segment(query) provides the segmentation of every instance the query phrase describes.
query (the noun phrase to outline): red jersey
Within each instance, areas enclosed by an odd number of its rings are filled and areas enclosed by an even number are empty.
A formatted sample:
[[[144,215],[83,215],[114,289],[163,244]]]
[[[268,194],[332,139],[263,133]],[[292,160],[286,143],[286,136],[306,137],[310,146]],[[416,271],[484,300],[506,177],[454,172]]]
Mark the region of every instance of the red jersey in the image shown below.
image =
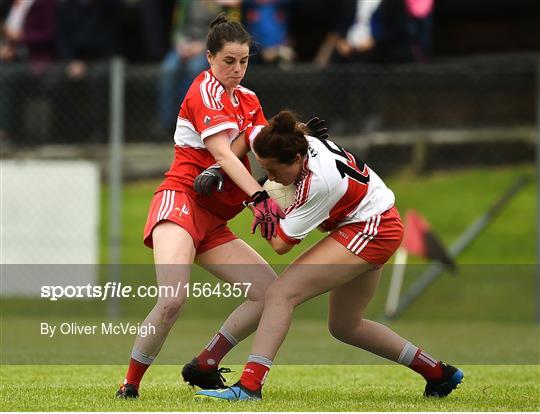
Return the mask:
[[[196,193],[193,187],[194,179],[206,168],[217,162],[205,146],[204,141],[207,137],[226,130],[231,143],[240,133],[245,133],[244,138],[248,143],[267,122],[256,94],[245,87],[237,86],[233,92],[233,96],[229,97],[220,83],[213,75],[210,69],[201,73],[193,82],[188,91],[180,108],[174,137],[175,145],[175,157],[165,179],[156,191],[173,190],[189,193],[202,206],[222,219],[229,220],[239,213],[244,208],[242,203],[248,197],[226,174],[222,192],[213,192],[211,196],[203,196]],[[249,158],[245,157],[241,160],[250,172]]]

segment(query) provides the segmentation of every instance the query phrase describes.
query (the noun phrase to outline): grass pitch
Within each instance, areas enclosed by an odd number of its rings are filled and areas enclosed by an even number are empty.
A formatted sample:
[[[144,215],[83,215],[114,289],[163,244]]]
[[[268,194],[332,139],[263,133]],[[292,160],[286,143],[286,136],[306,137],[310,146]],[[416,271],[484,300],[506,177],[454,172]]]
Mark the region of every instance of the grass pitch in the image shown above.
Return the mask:
[[[115,381],[123,366],[4,366],[0,375],[2,402],[0,409],[8,411],[425,411],[538,411],[540,407],[540,371],[538,366],[464,366],[465,379],[458,389],[445,399],[427,399],[422,396],[424,381],[420,376],[409,370],[399,366],[278,366],[273,367],[264,391],[263,402],[233,402],[193,401],[193,391],[179,380],[179,366],[154,366],[148,373],[141,388],[141,398],[135,401],[114,399]],[[238,377],[239,373],[230,373],[229,378],[234,382]],[[239,372],[240,366],[232,367]]]
[[[149,370],[142,383],[140,400],[134,401],[115,400],[114,394],[124,374],[134,338],[128,336],[105,340],[62,343],[39,342],[39,320],[99,318],[105,315],[98,303],[58,303],[53,307],[41,300],[2,300],[2,343],[0,375],[0,411],[540,411],[540,332],[533,322],[535,282],[535,239],[536,185],[531,182],[459,258],[460,272],[455,278],[443,277],[392,327],[434,355],[460,366],[465,372],[464,384],[445,400],[423,399],[424,379],[407,369],[396,365],[376,365],[380,360],[358,358],[362,351],[333,342],[326,331],[325,318],[326,301],[324,297],[307,302],[299,311],[305,319],[297,318],[269,376],[262,402],[241,403],[193,402],[191,389],[179,380],[179,365],[169,365],[194,355],[219,326],[224,314],[223,302],[191,301],[165,344],[156,365]],[[450,244],[477,218],[498,199],[518,176],[535,173],[531,165],[501,169],[479,169],[420,177],[397,176],[386,180],[396,194],[397,204],[402,213],[413,208],[424,214],[446,244]],[[152,252],[142,245],[141,235],[152,194],[158,182],[149,181],[126,185],[123,206],[122,262],[130,264],[152,264]],[[283,257],[276,256],[261,238],[249,234],[250,215],[245,212],[232,221],[231,228],[272,263],[288,263],[301,252],[297,249]],[[122,318],[142,319],[153,303],[138,301],[123,308]],[[368,311],[368,317],[376,318],[381,312],[388,279],[386,277]],[[242,364],[252,343],[249,339],[238,346],[225,361]],[[72,357],[90,364],[101,363],[112,354],[116,355],[109,365],[11,365],[61,362]],[[101,262],[107,262],[106,190],[103,199]],[[313,364],[359,362],[364,365],[296,365],[299,354]],[[300,247],[305,249],[324,235],[312,234]],[[228,377],[229,383],[237,380],[242,366],[238,365]],[[153,283],[151,270],[143,283]],[[202,324],[194,316],[206,318]],[[233,305],[227,303],[227,313]]]
[[[447,172],[440,172],[420,177],[405,174],[383,178],[396,195],[396,204],[403,218],[408,209],[415,209],[426,217],[434,230],[448,246],[475,220],[491,207],[518,178],[526,174],[534,177],[535,172],[532,164],[502,168],[475,169]],[[536,215],[536,183],[532,180],[503,210],[494,222],[460,256],[457,262],[473,264],[485,263],[496,264],[535,263],[535,224],[531,221]],[[132,183],[125,186],[122,215],[122,263],[153,263],[152,251],[142,245],[142,232],[153,193],[162,180],[153,180]],[[323,237],[323,233],[313,232],[297,247],[284,256],[277,255],[259,235],[255,236],[250,234],[252,214],[246,210],[228,223],[232,231],[255,249],[270,263],[289,263],[304,250]],[[100,255],[103,263],[107,263],[108,195],[104,190],[102,200],[102,211]]]

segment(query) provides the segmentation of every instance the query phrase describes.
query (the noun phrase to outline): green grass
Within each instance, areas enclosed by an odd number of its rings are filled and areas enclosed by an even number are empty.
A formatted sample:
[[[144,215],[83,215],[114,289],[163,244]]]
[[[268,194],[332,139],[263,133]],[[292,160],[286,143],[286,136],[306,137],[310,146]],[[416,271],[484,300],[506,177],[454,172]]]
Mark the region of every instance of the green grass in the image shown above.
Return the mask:
[[[409,209],[415,209],[428,219],[436,232],[448,246],[475,220],[483,214],[520,176],[527,175],[535,176],[532,164],[507,168],[474,169],[461,171],[441,172],[426,176],[418,177],[407,174],[384,178],[396,195],[396,203],[403,216]],[[503,210],[497,218],[458,258],[459,263],[496,264],[536,263],[535,251],[536,229],[536,182],[531,181]],[[153,263],[152,251],[142,245],[142,233],[149,205],[154,191],[160,180],[134,182],[125,186],[122,215],[122,263]],[[302,251],[325,235],[314,231],[301,245],[282,257],[273,252],[262,238],[249,234],[251,215],[246,210],[230,222],[231,229],[241,238],[245,240],[270,263],[288,263]],[[100,256],[102,264],[107,262],[107,192],[103,191]]]
[[[123,375],[133,340],[133,336],[44,338],[39,335],[39,321],[92,323],[106,320],[106,301],[60,301],[55,303],[37,299],[2,299],[0,410],[5,411],[444,411],[538,411],[540,407],[540,329],[533,322],[535,302],[536,182],[531,182],[505,208],[493,223],[458,257],[459,270],[455,278],[445,274],[397,321],[390,323],[392,328],[437,357],[459,365],[464,369],[467,378],[459,390],[445,400],[427,400],[421,397],[423,382],[420,377],[399,366],[386,365],[382,359],[338,342],[329,335],[326,326],[326,295],[303,304],[296,312],[292,328],[279,354],[266,386],[264,402],[246,404],[196,403],[192,401],[192,391],[178,381],[178,366],[200,350],[237,302],[212,299],[190,300],[166,342],[157,362],[146,374],[139,401],[117,401],[112,396]],[[534,175],[533,167],[525,165],[499,169],[479,169],[439,173],[422,177],[402,175],[385,179],[395,193],[402,216],[408,209],[415,209],[424,215],[448,246],[496,201],[516,179],[524,174]],[[123,200],[122,264],[123,281],[132,284],[153,284],[152,251],[142,245],[142,232],[152,194],[159,180],[126,184]],[[271,263],[287,263],[324,235],[316,232],[288,255],[279,256],[272,252],[265,241],[249,234],[250,214],[245,212],[230,222],[232,230],[256,249]],[[137,322],[144,318],[154,301],[138,299],[121,302],[122,319]],[[367,311],[367,318],[376,319],[382,312],[391,269],[389,265],[377,294]],[[103,191],[100,256],[102,264],[107,262],[107,194]],[[225,362],[242,365],[252,341],[246,340],[233,350]],[[427,266],[422,259],[411,258],[405,285],[410,284]],[[216,279],[194,270],[192,280],[216,283]],[[44,361],[54,365],[32,365]],[[238,372],[229,378],[236,381]]]
[[[154,366],[147,374],[140,399],[136,401],[117,400],[112,397],[115,391],[113,384],[119,380],[118,374],[124,367],[94,365],[90,366],[18,366],[4,367],[0,375],[2,403],[0,410],[29,411],[270,411],[500,411],[539,411],[540,373],[538,366],[464,366],[465,378],[459,389],[445,399],[426,399],[421,396],[424,384],[421,377],[404,368],[396,366],[274,366],[265,389],[263,401],[257,402],[229,403],[208,401],[196,402],[192,400],[192,391],[185,385],[179,383],[178,368],[171,366]],[[233,380],[238,377],[238,373],[229,375]],[[238,371],[241,367],[233,367]]]
[[[11,365],[38,364],[93,364],[97,362],[110,365],[123,364],[128,357],[133,343],[133,335],[101,335],[99,328],[102,321],[108,322],[108,318],[94,319],[70,316],[58,317],[45,316],[41,318],[20,317],[6,318],[3,325],[2,363]],[[472,364],[495,365],[540,364],[540,328],[530,323],[470,321],[459,320],[438,322],[399,320],[388,325],[395,331],[412,342],[422,347],[438,358],[460,365]],[[330,336],[324,317],[319,319],[296,317],[285,341],[276,359],[277,364],[295,365],[342,364],[386,364],[387,361],[372,354],[344,344]],[[160,353],[158,364],[178,364],[188,361],[207,344],[212,333],[219,329],[224,317],[200,317],[191,313],[185,315],[176,323]],[[98,325],[97,333],[93,335],[56,335],[52,338],[39,335],[39,321],[58,325],[66,321],[76,321],[79,325],[88,324]],[[228,364],[243,364],[252,344],[249,339],[236,346],[224,362]],[[131,317],[122,321],[136,323],[143,318]]]

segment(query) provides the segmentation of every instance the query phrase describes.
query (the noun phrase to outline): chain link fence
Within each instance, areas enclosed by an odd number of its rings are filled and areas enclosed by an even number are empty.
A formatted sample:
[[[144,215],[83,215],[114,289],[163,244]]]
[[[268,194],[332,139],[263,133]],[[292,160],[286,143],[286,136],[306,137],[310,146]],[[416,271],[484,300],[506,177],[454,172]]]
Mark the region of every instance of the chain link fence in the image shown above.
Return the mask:
[[[308,65],[297,65],[284,67],[251,65],[243,84],[257,93],[268,118],[285,108],[293,110],[306,120],[315,115],[327,120],[331,137],[365,159],[376,171],[388,175],[410,164],[418,172],[439,168],[453,168],[474,165],[497,165],[534,161],[536,132],[538,55],[524,55],[467,58],[419,64],[379,65],[343,65],[320,68]],[[0,137],[2,159],[90,160],[97,163],[104,179],[115,166],[109,159],[111,128],[111,72],[109,63],[89,65],[84,75],[76,79],[68,76],[65,66],[59,64],[43,68],[20,65],[2,65],[0,80]],[[123,143],[121,149],[124,178],[159,177],[168,168],[172,155],[173,136],[180,97],[181,73],[170,77],[161,66],[137,66],[126,64],[121,74],[125,84],[123,106]],[[79,176],[66,173],[64,179],[79,187],[86,185]],[[47,197],[32,200],[32,208],[39,210]],[[2,175],[3,187],[11,178],[6,169]],[[56,196],[51,201],[65,204],[69,202],[67,193],[62,201]],[[9,221],[9,212],[4,210],[4,219]],[[99,203],[94,200],[96,210]],[[3,201],[2,209],[8,205]]]
[[[251,65],[243,84],[257,93],[268,118],[284,108],[292,109],[305,118],[317,115],[327,120],[333,136],[354,136],[377,132],[401,132],[421,129],[448,130],[535,126],[535,71],[538,55],[519,55],[500,57],[480,57],[425,64],[371,65],[340,65],[320,68],[310,65],[283,67]],[[24,65],[2,65],[0,84],[0,128],[3,137],[4,151],[49,144],[105,144],[108,138],[109,94],[109,71],[107,62],[89,66],[85,75],[77,79],[68,77],[62,64],[37,70]],[[139,66],[127,65],[125,73],[125,142],[130,143],[171,143],[179,104],[182,75],[177,73],[167,84],[162,80],[169,75],[160,66]]]
[[[321,68],[310,65],[299,65],[283,67],[251,65],[243,84],[257,93],[268,118],[285,108],[296,111],[304,120],[316,115],[328,121],[331,136],[338,141],[343,140],[351,149],[369,153],[364,158],[371,158],[382,172],[391,172],[407,163],[413,163],[418,171],[440,167],[463,166],[474,164],[489,165],[533,159],[538,55],[522,55],[464,58],[424,64],[372,65],[339,65]],[[108,63],[90,65],[84,75],[76,79],[67,76],[65,66],[59,65],[38,69],[22,65],[3,65],[0,83],[0,137],[4,156],[17,156],[22,153],[41,153],[51,145],[61,145],[52,152],[59,154],[80,156],[83,148],[93,148],[85,157],[102,159],[109,136],[110,102],[109,98],[110,72]],[[171,73],[164,67],[126,65],[125,76],[124,140],[127,145],[126,154],[135,151],[134,162],[126,159],[125,171],[128,176],[160,175],[167,167],[171,157],[162,157],[162,163],[151,157],[141,160],[140,148],[133,144],[150,144],[156,155],[163,155],[157,149],[159,144],[171,145],[184,82],[189,82],[182,73]]]
[[[18,149],[53,144],[82,144],[107,142],[108,94],[108,63],[103,63],[90,66],[81,78],[69,78],[63,65],[56,65],[44,67],[32,67],[22,64],[2,64],[0,82],[0,126],[4,153],[9,153]]]

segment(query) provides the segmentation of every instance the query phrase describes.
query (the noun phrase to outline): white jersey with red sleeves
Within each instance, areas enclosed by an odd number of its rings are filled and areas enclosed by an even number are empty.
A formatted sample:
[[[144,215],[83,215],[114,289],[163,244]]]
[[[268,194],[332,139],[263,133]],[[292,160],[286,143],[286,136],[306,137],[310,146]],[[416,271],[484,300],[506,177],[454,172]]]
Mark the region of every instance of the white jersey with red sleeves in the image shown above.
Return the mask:
[[[280,221],[279,235],[282,239],[291,244],[299,243],[311,231],[320,226],[325,230],[329,231],[349,223],[366,221],[369,217],[385,212],[394,205],[395,199],[393,192],[388,188],[375,172],[353,155],[329,140],[322,140],[312,137],[307,137],[309,144],[308,152],[304,164],[304,171],[298,181],[294,203],[285,210],[286,217]]]
[[[230,142],[241,133],[245,133],[244,139],[248,140],[250,135],[255,135],[267,122],[256,94],[243,86],[236,86],[230,98],[221,84],[213,75],[210,69],[198,75],[190,87],[180,108],[174,138],[175,144],[175,157],[163,183],[158,187],[157,191],[172,190],[190,193],[200,205],[225,220],[232,218],[243,209],[242,203],[248,196],[226,175],[222,192],[215,192],[210,196],[197,195],[193,188],[193,182],[202,171],[215,163],[215,159],[206,148],[204,141],[207,137],[220,132],[227,132]],[[250,170],[248,158],[244,157],[242,161],[248,170]]]

